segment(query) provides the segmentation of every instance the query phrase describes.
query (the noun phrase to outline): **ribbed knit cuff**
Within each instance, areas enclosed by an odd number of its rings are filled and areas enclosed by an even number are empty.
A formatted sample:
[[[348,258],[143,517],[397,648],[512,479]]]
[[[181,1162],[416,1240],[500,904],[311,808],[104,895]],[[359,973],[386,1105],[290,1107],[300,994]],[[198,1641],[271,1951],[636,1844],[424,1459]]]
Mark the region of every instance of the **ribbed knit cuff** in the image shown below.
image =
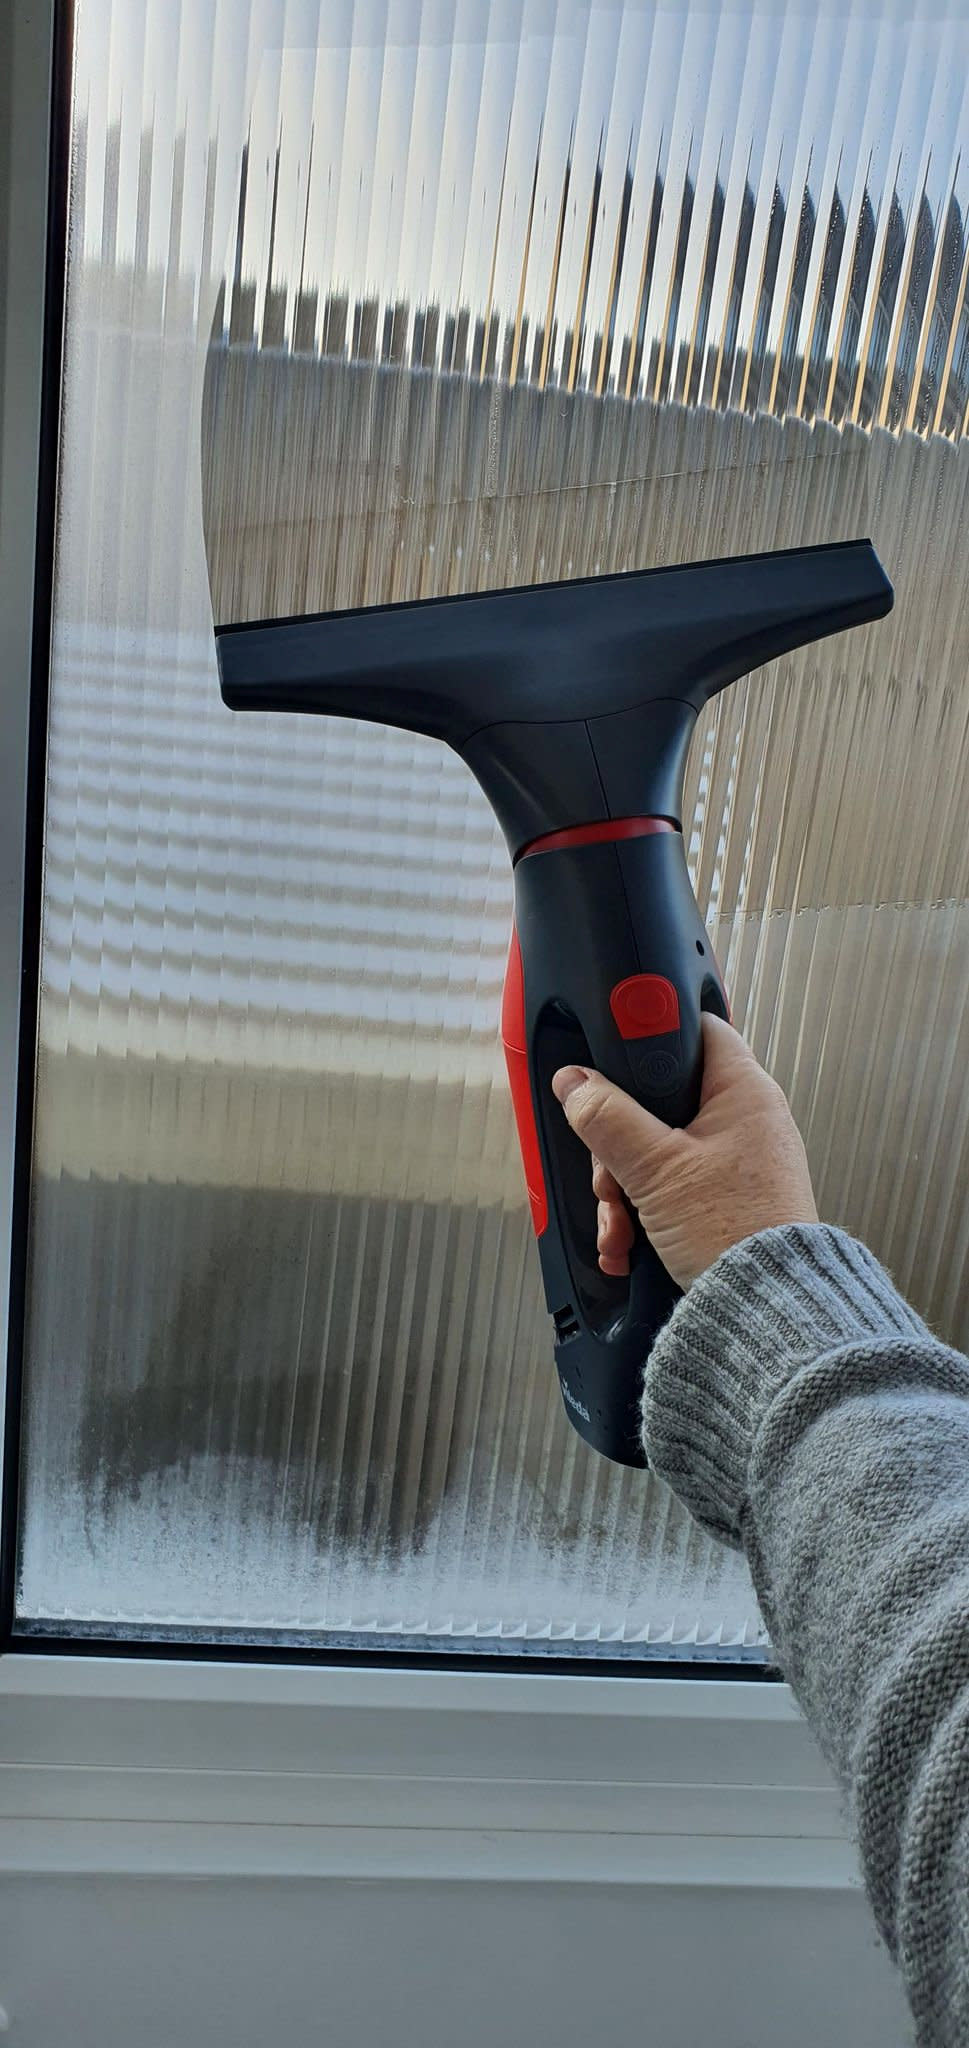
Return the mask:
[[[929,1338],[927,1327],[896,1291],[887,1273],[867,1248],[839,1229],[821,1225],[789,1225],[756,1234],[728,1250],[689,1289],[658,1338],[647,1365],[642,1402],[644,1443],[650,1467],[669,1484],[700,1524],[727,1544],[740,1545],[740,1520],[752,1450],[760,1426],[777,1392],[799,1369],[833,1351],[876,1336]]]

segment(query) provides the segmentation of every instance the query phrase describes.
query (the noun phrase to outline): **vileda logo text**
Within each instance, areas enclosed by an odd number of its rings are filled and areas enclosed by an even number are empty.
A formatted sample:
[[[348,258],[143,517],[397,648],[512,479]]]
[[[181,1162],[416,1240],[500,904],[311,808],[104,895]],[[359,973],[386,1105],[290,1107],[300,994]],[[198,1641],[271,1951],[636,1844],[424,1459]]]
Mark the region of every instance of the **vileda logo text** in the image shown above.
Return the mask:
[[[590,1423],[591,1419],[589,1410],[573,1393],[567,1382],[563,1380],[561,1384],[564,1397],[568,1405],[583,1419]]]

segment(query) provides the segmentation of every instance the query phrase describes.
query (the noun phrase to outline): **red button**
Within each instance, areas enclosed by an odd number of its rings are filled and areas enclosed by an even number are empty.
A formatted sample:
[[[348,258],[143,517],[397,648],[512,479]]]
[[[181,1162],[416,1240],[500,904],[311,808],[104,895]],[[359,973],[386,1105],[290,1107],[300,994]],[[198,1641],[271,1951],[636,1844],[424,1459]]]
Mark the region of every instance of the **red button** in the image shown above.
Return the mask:
[[[631,977],[616,985],[611,992],[610,1005],[621,1036],[626,1040],[668,1033],[678,1030],[680,1021],[678,999],[675,987],[663,977],[650,973]]]

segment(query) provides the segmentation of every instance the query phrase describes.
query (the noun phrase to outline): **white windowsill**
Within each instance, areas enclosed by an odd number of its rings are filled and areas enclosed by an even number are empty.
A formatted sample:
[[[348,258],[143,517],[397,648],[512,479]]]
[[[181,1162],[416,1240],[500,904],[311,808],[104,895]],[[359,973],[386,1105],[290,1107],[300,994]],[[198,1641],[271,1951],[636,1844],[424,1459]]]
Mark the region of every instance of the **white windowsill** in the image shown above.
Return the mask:
[[[14,1655],[0,1662],[0,1870],[203,1874],[398,1875],[555,1881],[857,1887],[857,1859],[843,1827],[837,1793],[786,1687],[768,1683],[236,1665]]]

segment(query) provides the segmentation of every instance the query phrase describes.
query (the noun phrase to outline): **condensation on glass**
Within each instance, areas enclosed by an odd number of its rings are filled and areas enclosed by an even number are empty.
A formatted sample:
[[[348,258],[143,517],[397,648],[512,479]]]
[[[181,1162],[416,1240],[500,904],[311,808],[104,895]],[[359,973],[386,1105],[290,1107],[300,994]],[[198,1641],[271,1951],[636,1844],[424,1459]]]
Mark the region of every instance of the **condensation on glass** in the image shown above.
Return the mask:
[[[26,1624],[671,1646],[754,1652],[764,1635],[741,1562],[700,1538],[660,1485],[588,1454],[561,1414],[495,1032],[511,897],[505,850],[472,779],[441,746],[345,722],[233,719],[220,705],[201,533],[200,435],[216,404],[237,426],[210,489],[242,574],[225,598],[236,616],[553,577],[872,532],[899,593],[891,622],[791,657],[715,703],[698,731],[689,784],[690,861],[741,1025],[794,1097],[826,1211],[866,1236],[947,1336],[968,1340],[969,662],[963,568],[969,453],[969,25],[954,8],[427,1],[79,0],[29,1299],[20,1609]],[[259,491],[266,436],[291,450],[272,506]]]

